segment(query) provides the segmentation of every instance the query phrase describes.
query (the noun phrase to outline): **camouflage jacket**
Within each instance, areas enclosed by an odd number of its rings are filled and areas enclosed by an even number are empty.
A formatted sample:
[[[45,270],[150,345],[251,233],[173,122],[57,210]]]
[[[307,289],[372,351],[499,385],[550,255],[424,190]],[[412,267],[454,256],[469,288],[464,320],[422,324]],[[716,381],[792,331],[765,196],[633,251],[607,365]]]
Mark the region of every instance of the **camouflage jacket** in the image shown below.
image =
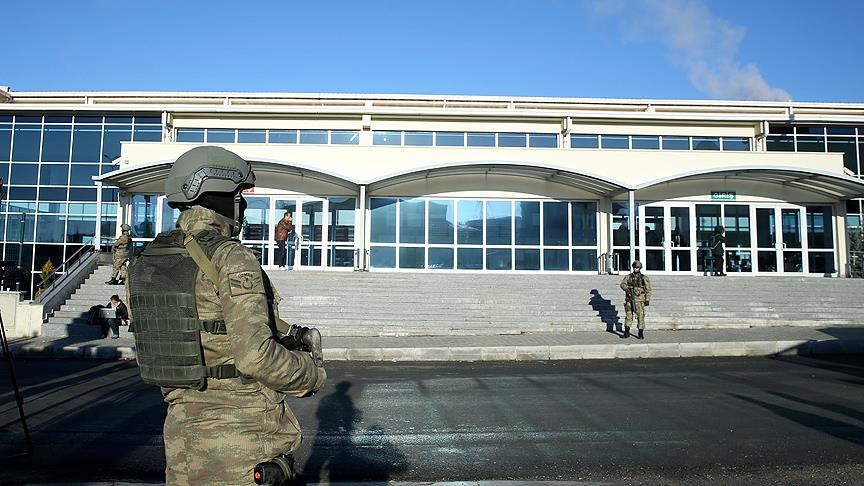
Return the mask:
[[[631,273],[624,277],[620,285],[621,289],[625,292],[625,300],[630,301],[630,289],[635,289],[637,300],[641,300],[650,301],[651,297],[651,285],[649,277],[646,276],[640,272],[639,274]]]
[[[277,341],[270,326],[271,319],[278,318],[278,303],[280,299],[274,288],[272,300],[268,299],[261,267],[253,252],[236,240],[220,247],[213,256],[212,261],[219,273],[219,282],[211,282],[203,272],[199,272],[196,284],[196,296],[199,318],[203,320],[224,320],[227,334],[200,333],[206,366],[234,364],[240,373],[252,377],[257,383],[244,383],[237,379],[208,380],[208,390],[220,390],[246,392],[263,387],[281,394],[303,396],[318,390],[326,379],[325,369],[316,367],[309,353],[288,350]],[[206,208],[195,206],[182,212],[176,225],[187,233],[198,233],[205,230],[215,231],[227,237],[231,235],[231,220]],[[183,389],[162,389],[166,396],[172,393],[202,393]]]
[[[112,251],[117,252],[124,252],[128,251],[128,249],[131,243],[131,237],[127,234],[121,234],[115,241],[112,246]]]

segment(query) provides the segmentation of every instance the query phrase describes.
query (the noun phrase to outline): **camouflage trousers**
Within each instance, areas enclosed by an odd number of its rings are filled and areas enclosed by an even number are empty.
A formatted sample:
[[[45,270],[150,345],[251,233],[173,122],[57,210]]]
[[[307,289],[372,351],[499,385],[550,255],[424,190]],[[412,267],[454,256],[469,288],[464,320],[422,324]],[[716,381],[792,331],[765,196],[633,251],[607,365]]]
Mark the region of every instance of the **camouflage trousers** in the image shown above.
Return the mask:
[[[253,468],[257,463],[269,460],[278,455],[296,450],[302,440],[298,421],[279,393],[253,384],[251,391],[209,389],[202,392],[191,390],[173,390],[166,397],[168,408],[163,432],[166,458],[166,485],[232,485],[253,484]]]
[[[645,329],[645,310],[644,299],[637,297],[635,308],[635,313],[638,323],[638,329]],[[634,319],[634,310],[630,300],[625,301],[625,327],[631,327]]]
[[[115,252],[113,255],[113,265],[111,277],[113,279],[117,279],[118,277],[121,279],[126,280],[127,276],[127,268],[125,264],[128,258],[128,252]]]

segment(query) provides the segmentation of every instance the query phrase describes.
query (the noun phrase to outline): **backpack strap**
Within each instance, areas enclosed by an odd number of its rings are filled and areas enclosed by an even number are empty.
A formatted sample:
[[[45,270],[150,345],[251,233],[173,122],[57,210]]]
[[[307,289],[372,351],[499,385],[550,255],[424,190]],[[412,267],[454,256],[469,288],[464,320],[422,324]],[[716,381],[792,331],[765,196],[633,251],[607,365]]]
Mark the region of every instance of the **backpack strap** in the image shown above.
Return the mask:
[[[183,244],[189,254],[199,268],[216,286],[218,291],[219,273],[215,266],[205,253],[196,239],[194,234],[189,233],[184,239]]]

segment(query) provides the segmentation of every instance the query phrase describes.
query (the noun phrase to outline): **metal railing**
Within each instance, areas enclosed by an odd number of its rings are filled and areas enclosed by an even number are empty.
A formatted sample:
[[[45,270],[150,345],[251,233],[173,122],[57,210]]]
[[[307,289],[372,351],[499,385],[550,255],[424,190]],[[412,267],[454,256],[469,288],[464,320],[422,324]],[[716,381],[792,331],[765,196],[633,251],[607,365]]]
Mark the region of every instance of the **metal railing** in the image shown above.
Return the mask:
[[[598,273],[603,274],[607,273],[611,275],[616,275],[620,274],[620,255],[617,253],[611,252],[613,253],[603,253],[598,256]]]
[[[864,252],[860,251],[848,251],[848,257],[847,270],[846,275],[851,278],[864,278]]]
[[[51,294],[50,290],[56,287],[63,282],[68,275],[84,261],[86,256],[96,251],[96,247],[92,244],[87,244],[80,248],[57,267],[45,276],[37,285],[39,296],[37,302],[41,303],[47,295]],[[60,271],[64,272],[57,278],[55,278]],[[46,282],[50,283],[46,286]]]

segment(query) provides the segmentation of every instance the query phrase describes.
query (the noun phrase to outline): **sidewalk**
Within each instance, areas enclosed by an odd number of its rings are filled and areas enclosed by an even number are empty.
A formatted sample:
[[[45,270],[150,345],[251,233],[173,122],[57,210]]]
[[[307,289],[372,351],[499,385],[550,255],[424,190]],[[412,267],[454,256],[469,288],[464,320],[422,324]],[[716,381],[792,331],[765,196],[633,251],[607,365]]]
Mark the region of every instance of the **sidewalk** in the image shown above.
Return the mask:
[[[841,327],[819,328],[797,327],[766,327],[741,329],[658,331],[646,331],[646,340],[622,339],[619,334],[604,331],[507,335],[400,337],[324,337],[325,359],[331,361],[420,361],[531,361],[554,360],[703,357],[834,354],[864,353],[864,327]],[[128,337],[87,341],[69,337],[61,338],[39,337],[10,343],[13,355],[25,357],[116,359],[135,359],[134,340]]]

